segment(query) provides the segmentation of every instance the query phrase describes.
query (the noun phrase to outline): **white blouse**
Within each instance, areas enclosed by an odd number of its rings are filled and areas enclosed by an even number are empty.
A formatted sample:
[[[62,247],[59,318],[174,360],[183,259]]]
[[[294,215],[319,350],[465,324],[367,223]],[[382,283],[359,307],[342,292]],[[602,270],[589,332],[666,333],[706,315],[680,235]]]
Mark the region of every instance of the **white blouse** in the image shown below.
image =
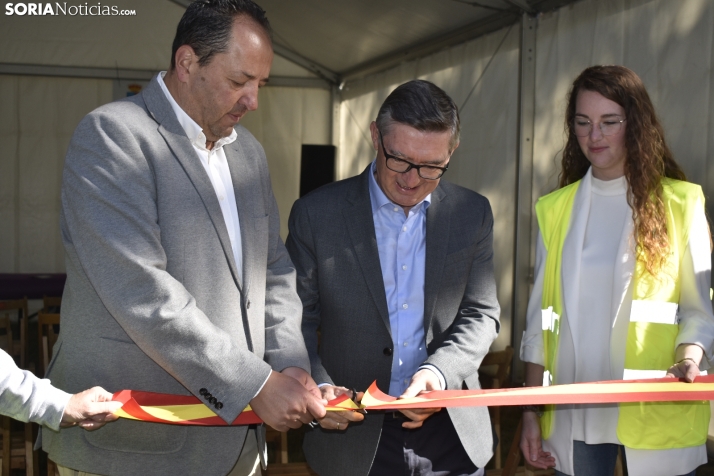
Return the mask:
[[[579,274],[577,315],[562,315],[556,370],[558,384],[592,381],[623,379],[625,347],[632,297],[631,289],[616,289],[615,274],[634,272],[634,262],[619,254],[624,250],[632,255],[632,212],[626,200],[627,185],[624,177],[606,182],[593,178],[589,170],[580,188],[590,196],[580,198],[581,205],[588,204],[585,208],[574,209],[573,213],[587,213]],[[695,214],[680,274],[681,292],[679,306],[680,331],[675,344],[689,343],[701,346],[706,352],[700,368],[706,370],[714,359],[714,316],[709,295],[711,263],[707,223],[703,207]],[[544,450],[553,453],[558,471],[573,475],[572,440],[578,440],[589,444],[610,443],[620,444],[616,432],[619,410],[616,404],[606,405],[561,405],[556,408],[555,427],[551,438],[543,442]],[[686,473],[707,462],[706,451],[703,446],[668,450],[626,450],[628,469],[630,476],[668,476]],[[534,286],[528,306],[527,325],[521,345],[520,356],[522,361],[544,365],[544,356],[541,317],[542,290],[547,253],[539,233],[537,248]],[[614,299],[622,301],[617,315],[613,315]],[[569,323],[577,319],[578,332],[574,336]],[[564,250],[563,280],[569,279]]]

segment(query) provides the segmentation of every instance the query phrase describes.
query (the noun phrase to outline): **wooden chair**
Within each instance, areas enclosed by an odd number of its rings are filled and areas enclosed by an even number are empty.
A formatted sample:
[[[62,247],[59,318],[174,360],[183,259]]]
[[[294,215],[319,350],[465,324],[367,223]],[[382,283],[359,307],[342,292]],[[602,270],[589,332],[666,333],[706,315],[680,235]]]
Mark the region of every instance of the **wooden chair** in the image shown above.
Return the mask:
[[[12,336],[11,321],[9,317],[10,316],[0,315],[0,348],[6,352],[11,355],[13,354],[13,341]]]
[[[263,472],[265,476],[318,476],[315,472],[310,469],[306,462],[289,462],[288,449],[288,432],[280,432],[266,425],[266,441],[272,443],[277,444],[278,448],[279,463],[269,463],[266,471]]]
[[[284,464],[288,463],[288,441],[287,432],[281,432],[267,425],[266,426],[266,442],[275,444],[278,448],[278,453],[280,461],[280,464]]]
[[[520,442],[522,430],[522,418],[519,422],[504,465],[502,469],[498,469],[488,470],[485,475],[490,476],[546,476],[555,474],[552,469],[542,470],[534,468],[527,463],[523,466],[519,466],[522,458],[520,447]]]
[[[57,297],[43,296],[43,307],[40,312],[47,313],[59,313],[61,306],[62,297]]]
[[[27,475],[36,475],[38,470],[38,454],[33,450],[36,432],[32,423],[24,423],[22,432],[18,430],[20,423],[13,424],[13,420],[6,416],[0,416],[0,434],[2,438],[2,475],[10,475],[13,469],[25,470]],[[27,299],[8,301],[0,301],[0,328],[5,330],[3,349],[14,357],[19,357],[21,369],[26,366],[27,320],[28,322]],[[18,312],[20,333],[20,340],[16,341],[12,339],[11,317],[14,312]]]
[[[38,375],[43,376],[46,374],[49,363],[51,359],[54,345],[58,337],[57,328],[60,323],[60,314],[42,312],[46,309],[53,309],[53,306],[58,306],[52,301],[48,301],[45,297],[43,300],[43,309],[38,314],[38,352],[39,356],[38,367]],[[47,458],[47,476],[55,476],[58,472],[56,465],[53,461]],[[58,298],[49,298],[53,300]]]
[[[35,425],[30,423],[21,424],[13,421],[12,419],[6,416],[0,416],[0,434],[2,437],[2,475],[10,475],[12,470],[24,470],[26,475],[31,476],[37,476],[39,469],[38,460],[39,462],[38,453],[33,448],[36,437],[36,432]],[[23,431],[19,431],[19,426],[23,426]]]
[[[297,463],[273,464],[268,465],[268,469],[264,472],[265,476],[319,476],[315,472],[311,470],[306,462],[301,462]]]
[[[53,347],[57,340],[58,336],[58,329],[60,322],[60,314],[38,312],[38,346],[39,352],[38,375],[43,376],[45,375],[52,356]]]
[[[505,384],[509,377],[514,350],[511,346],[507,346],[503,351],[489,352],[484,358],[479,369],[479,376],[483,387],[496,389],[501,388]],[[496,448],[495,457],[495,468],[499,470],[502,466],[501,447],[501,414],[500,407],[490,407],[494,429],[499,440]]]
[[[28,315],[28,305],[27,298],[16,300],[0,301],[0,318],[4,324],[7,319],[8,323],[11,319],[12,314],[16,313],[18,315],[19,335],[19,341],[13,340],[11,334],[9,338],[11,342],[9,346],[8,353],[14,357],[19,357],[19,366],[24,369],[27,364],[27,337]]]

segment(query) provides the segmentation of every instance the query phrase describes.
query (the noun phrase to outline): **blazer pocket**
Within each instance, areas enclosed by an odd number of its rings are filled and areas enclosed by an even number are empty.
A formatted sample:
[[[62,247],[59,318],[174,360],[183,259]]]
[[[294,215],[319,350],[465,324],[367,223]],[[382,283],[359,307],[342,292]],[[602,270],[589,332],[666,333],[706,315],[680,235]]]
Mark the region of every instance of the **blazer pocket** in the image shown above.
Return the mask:
[[[187,429],[179,425],[168,425],[130,420],[120,419],[107,425],[98,431],[83,432],[84,437],[90,445],[106,450],[145,454],[167,454],[179,452],[184,445],[187,437]]]
[[[133,343],[110,337],[102,337],[97,348],[102,348],[106,351],[93,357],[100,361],[104,354],[114,356],[111,361],[100,362],[103,369],[113,366],[115,371],[101,379],[109,389],[147,390],[165,393],[180,393],[181,385],[177,382]],[[97,431],[83,433],[85,440],[93,446],[107,450],[147,454],[165,454],[179,452],[184,445],[187,437],[187,428],[177,425],[167,425],[123,419],[119,419]]]

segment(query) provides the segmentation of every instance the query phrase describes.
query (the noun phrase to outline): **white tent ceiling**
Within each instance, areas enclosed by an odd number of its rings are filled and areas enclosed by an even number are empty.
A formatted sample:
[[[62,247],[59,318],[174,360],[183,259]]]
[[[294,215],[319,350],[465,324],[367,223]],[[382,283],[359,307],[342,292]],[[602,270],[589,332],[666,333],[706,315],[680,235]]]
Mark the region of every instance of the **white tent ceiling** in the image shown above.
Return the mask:
[[[275,33],[276,58],[271,75],[275,78],[274,85],[317,86],[325,87],[388,68],[400,63],[482,35],[518,21],[524,10],[533,13],[558,7],[573,0],[301,0],[256,0],[267,12]],[[0,73],[107,78],[112,79],[146,79],[156,71],[167,68],[175,28],[189,0],[115,0],[112,4],[123,10],[135,10],[137,15],[120,17],[0,15]]]

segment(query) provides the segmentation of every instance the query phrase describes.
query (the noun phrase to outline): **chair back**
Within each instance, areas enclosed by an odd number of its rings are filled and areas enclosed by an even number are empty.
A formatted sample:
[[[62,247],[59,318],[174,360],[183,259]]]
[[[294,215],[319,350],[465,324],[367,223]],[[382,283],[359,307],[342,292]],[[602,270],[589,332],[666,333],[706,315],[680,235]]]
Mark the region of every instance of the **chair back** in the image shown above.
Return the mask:
[[[490,352],[483,358],[479,372],[489,377],[493,380],[492,388],[496,389],[502,387],[509,377],[514,350],[512,346],[507,346],[504,350],[500,351]],[[489,372],[487,368],[495,365],[495,371]]]
[[[58,313],[60,312],[62,297],[43,296],[43,309],[39,312],[48,313]]]
[[[12,356],[13,343],[12,336],[11,321],[8,316],[0,315],[0,348]]]
[[[19,358],[19,366],[24,369],[27,367],[27,332],[28,310],[28,303],[27,298],[16,300],[0,301],[0,330],[4,325],[8,332],[8,352],[11,356]],[[10,331],[10,326],[11,318],[14,313],[18,316],[19,333],[20,337],[19,340],[14,340]]]
[[[58,336],[60,320],[60,314],[39,312],[38,315],[38,344],[40,359],[38,373],[41,377],[45,375],[51,359],[54,344],[56,343]]]

